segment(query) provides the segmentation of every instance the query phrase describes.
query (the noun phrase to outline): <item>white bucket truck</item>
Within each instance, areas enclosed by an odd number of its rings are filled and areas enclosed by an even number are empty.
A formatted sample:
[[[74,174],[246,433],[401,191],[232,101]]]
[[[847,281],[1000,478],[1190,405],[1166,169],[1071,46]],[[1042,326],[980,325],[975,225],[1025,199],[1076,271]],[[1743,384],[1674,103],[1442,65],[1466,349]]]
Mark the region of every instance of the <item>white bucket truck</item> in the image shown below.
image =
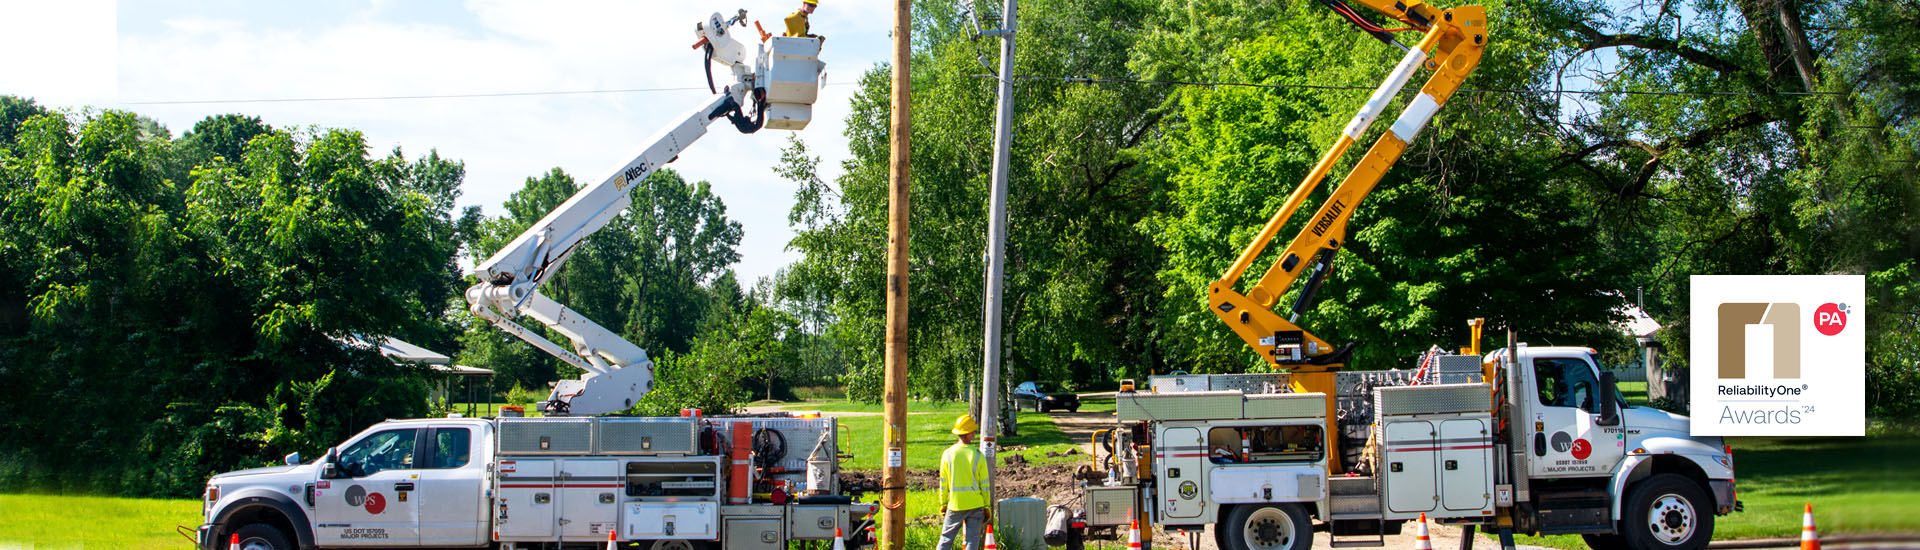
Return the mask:
[[[205,490],[204,520],[197,533],[201,549],[222,550],[234,541],[249,550],[368,547],[503,548],[603,547],[612,539],[626,547],[657,550],[785,549],[788,541],[846,538],[850,549],[863,546],[874,505],[857,503],[837,485],[838,433],[835,419],[773,416],[733,417],[684,417],[519,418],[394,420],[380,423],[340,444],[319,460],[301,464],[297,455],[287,457],[287,466],[231,472],[210,478]]]
[[[1701,549],[1711,538],[1715,517],[1737,510],[1731,450],[1717,437],[1690,437],[1687,417],[1625,403],[1589,348],[1518,345],[1485,355],[1436,355],[1424,376],[1408,376],[1412,371],[1340,373],[1339,394],[1291,393],[1288,374],[1190,375],[1180,382],[1153,380],[1160,393],[1124,392],[1117,395],[1117,427],[1098,436],[1107,454],[1096,454],[1097,469],[1086,486],[1081,515],[1090,528],[1125,528],[1131,518],[1160,529],[1210,530],[1221,549],[1308,549],[1315,530],[1329,530],[1335,546],[1377,546],[1403,522],[1420,517],[1507,533],[1582,534],[1596,550]],[[1347,455],[1326,452],[1343,438]],[[1328,399],[1336,399],[1335,418],[1328,418]]]

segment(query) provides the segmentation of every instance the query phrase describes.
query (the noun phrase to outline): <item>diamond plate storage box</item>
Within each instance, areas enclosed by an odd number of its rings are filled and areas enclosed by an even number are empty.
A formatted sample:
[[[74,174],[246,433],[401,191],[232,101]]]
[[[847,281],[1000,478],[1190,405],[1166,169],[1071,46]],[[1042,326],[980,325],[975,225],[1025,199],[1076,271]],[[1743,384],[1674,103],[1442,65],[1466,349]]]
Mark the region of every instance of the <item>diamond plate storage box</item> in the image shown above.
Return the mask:
[[[697,418],[597,418],[599,452],[606,454],[647,455],[666,454],[694,454],[697,450],[699,424]]]
[[[1492,406],[1491,385],[1482,384],[1451,384],[1378,388],[1374,390],[1376,418],[1390,416],[1479,412],[1491,411]]]
[[[1443,384],[1463,384],[1483,382],[1484,375],[1480,357],[1471,355],[1444,355],[1435,357],[1439,382]]]
[[[1326,395],[1321,393],[1303,393],[1299,394],[1267,394],[1247,396],[1243,408],[1243,419],[1323,418],[1326,414]]]
[[[1167,394],[1123,393],[1116,395],[1118,418],[1123,421],[1236,419],[1241,418],[1244,395],[1237,391],[1204,391]]]
[[[1232,374],[1210,375],[1207,389],[1213,391],[1239,391],[1248,395],[1284,393],[1290,391],[1290,375],[1283,373],[1253,373],[1251,374]]]
[[[590,454],[594,448],[593,434],[594,430],[592,418],[504,418],[499,421],[498,442],[499,454]]]

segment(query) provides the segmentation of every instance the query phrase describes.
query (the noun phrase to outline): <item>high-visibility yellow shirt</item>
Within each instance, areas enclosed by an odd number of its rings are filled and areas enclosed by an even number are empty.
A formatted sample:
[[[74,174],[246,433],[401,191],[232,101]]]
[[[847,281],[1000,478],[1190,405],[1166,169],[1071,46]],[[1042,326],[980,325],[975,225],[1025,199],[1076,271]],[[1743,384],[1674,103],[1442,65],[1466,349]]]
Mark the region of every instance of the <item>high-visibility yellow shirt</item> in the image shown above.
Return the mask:
[[[809,31],[808,15],[803,11],[798,10],[784,19],[787,28],[785,36],[807,36]]]
[[[940,502],[944,503],[949,511],[961,511],[983,508],[988,505],[989,493],[988,468],[983,454],[973,446],[958,442],[944,451],[941,461],[938,493]]]

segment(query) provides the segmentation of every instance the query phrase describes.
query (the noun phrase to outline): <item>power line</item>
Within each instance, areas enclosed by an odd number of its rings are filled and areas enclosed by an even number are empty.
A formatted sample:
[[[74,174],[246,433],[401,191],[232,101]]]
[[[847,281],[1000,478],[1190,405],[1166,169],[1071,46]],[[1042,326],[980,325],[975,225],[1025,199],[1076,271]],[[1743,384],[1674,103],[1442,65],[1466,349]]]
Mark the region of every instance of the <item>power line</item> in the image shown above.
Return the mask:
[[[671,87],[667,88],[650,88],[508,92],[455,94],[331,97],[287,98],[244,98],[228,99],[139,101],[121,102],[127,105],[172,105],[318,102],[410,100],[542,96],[551,96],[684,91],[694,91],[707,89],[703,87]],[[825,86],[852,84],[853,82],[822,83]]]
[[[1801,91],[1758,92],[1708,91],[1649,91],[1627,90],[1542,90],[1499,88],[1460,88],[1457,93],[1500,93],[1520,95],[1572,94],[1581,95],[1613,95],[1746,97],[1751,96],[1786,96],[1843,95],[1839,92]],[[1281,89],[1349,90],[1375,90],[1374,86],[1320,85],[1304,84],[1265,84],[1230,82],[1216,82],[1077,77],[1051,77],[1032,75],[1015,75],[1010,78],[1020,80],[1057,81],[1072,83],[1097,84],[1130,84],[1211,87],[1237,87]],[[995,78],[995,75],[974,75],[979,78]]]

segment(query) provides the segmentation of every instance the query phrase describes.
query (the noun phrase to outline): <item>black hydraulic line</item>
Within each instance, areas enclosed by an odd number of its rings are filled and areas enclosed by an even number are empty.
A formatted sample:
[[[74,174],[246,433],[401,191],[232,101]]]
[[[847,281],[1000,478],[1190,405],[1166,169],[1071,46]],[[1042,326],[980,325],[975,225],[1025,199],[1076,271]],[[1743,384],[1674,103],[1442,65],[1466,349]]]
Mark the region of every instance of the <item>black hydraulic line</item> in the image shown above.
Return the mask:
[[[1306,306],[1310,304],[1313,296],[1331,271],[1330,267],[1335,255],[1338,251],[1337,247],[1320,250],[1316,258],[1315,264],[1308,277],[1307,283],[1296,299],[1291,309],[1289,322],[1297,321],[1300,314]]]
[[[711,62],[713,51],[713,47],[710,43],[703,46],[703,60],[702,64],[706,79],[707,85],[711,93],[717,93],[711,71]]]
[[[1377,26],[1368,21],[1339,0],[1319,0],[1319,2],[1341,16],[1360,30],[1385,44],[1404,50],[1404,46],[1393,40],[1389,30]]]

